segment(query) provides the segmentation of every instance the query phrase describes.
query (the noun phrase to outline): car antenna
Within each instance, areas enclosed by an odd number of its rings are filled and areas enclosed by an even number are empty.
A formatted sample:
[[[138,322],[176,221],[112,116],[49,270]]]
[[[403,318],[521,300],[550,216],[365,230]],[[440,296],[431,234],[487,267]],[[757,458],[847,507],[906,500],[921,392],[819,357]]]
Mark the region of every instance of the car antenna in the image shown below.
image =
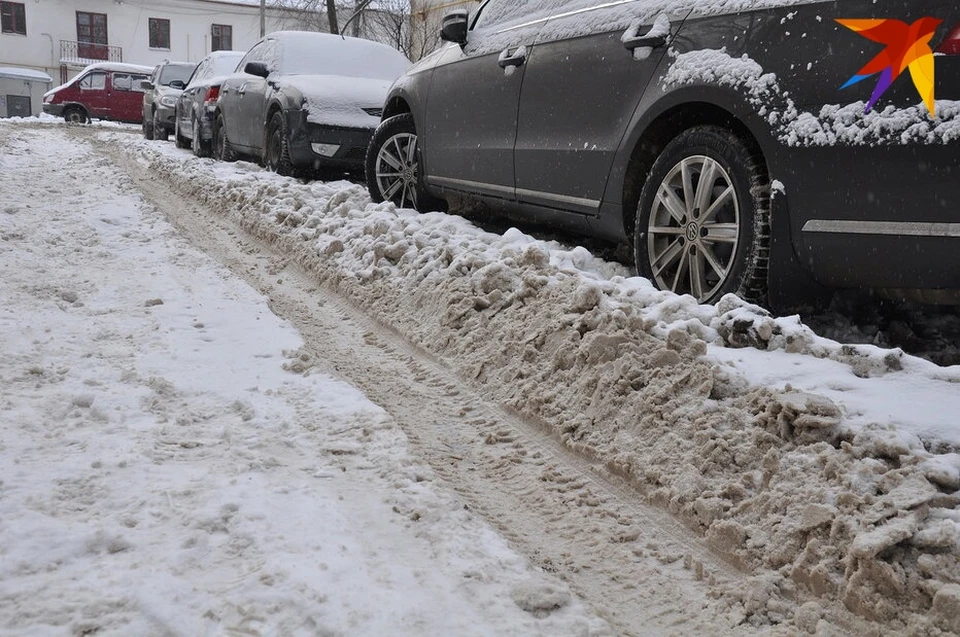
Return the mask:
[[[353,14],[348,19],[341,28],[340,31],[341,38],[345,40],[344,32],[346,28],[356,17],[360,15],[365,8],[373,1],[371,0],[364,0],[357,8]]]

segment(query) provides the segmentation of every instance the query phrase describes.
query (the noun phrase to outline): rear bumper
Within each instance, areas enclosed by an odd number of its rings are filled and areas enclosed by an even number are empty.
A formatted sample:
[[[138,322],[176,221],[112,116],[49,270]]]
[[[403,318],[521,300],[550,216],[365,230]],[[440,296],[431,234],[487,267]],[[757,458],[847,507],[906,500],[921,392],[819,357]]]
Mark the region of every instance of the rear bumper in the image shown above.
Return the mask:
[[[363,169],[366,151],[375,128],[351,128],[323,125],[307,122],[305,112],[300,110],[291,110],[285,112],[289,137],[289,150],[291,162],[299,166],[342,168],[348,170]]]

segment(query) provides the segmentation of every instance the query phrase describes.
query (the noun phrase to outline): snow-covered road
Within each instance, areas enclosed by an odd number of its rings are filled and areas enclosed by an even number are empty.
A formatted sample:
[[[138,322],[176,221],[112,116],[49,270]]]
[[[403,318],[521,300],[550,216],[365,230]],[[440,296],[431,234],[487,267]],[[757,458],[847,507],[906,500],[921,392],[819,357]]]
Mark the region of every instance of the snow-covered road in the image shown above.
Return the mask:
[[[392,418],[355,388],[322,372],[299,373],[315,361],[303,360],[301,335],[270,311],[265,298],[179,237],[154,208],[143,204],[134,184],[86,143],[58,130],[0,128],[0,299],[0,611],[0,634],[13,635],[360,635],[608,634],[605,622],[583,607],[556,578],[534,568],[442,485],[428,466],[410,455],[407,440]]]
[[[455,216],[373,205],[363,188],[344,182],[303,184],[243,163],[222,165],[124,132],[0,123],[0,249],[3,341],[0,459],[0,628],[16,634],[59,618],[59,635],[85,620],[122,634],[127,626],[182,634],[219,634],[227,629],[279,634],[742,634],[951,634],[960,628],[960,368],[941,368],[902,353],[819,339],[794,317],[774,318],[731,297],[712,307],[656,290],[615,264],[513,231],[492,235]]]

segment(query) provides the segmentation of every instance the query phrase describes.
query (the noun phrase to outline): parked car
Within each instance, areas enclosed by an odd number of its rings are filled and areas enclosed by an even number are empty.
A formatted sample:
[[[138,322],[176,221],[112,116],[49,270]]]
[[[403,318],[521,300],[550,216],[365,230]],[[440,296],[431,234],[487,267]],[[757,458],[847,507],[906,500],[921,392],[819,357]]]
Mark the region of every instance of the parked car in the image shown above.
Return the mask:
[[[207,156],[210,152],[214,117],[221,84],[226,77],[234,72],[245,53],[234,51],[218,51],[212,53],[200,62],[177,101],[175,112],[175,141],[179,148],[191,148],[196,156]]]
[[[145,138],[166,141],[175,128],[175,113],[177,101],[188,80],[196,68],[197,64],[165,61],[154,68],[149,79],[142,82],[142,87],[144,91],[142,103],[142,129]]]
[[[291,174],[307,168],[330,168],[362,170],[366,148],[379,120],[384,100],[391,83],[409,66],[409,61],[399,52],[385,45],[367,40],[328,34],[289,31],[271,34],[253,46],[243,58],[238,68],[242,72],[227,78],[221,84],[214,123],[213,146],[215,156],[226,160],[240,154],[259,158],[268,167],[282,174]]]
[[[67,122],[84,123],[92,119],[102,119],[133,123],[141,122],[141,107],[143,92],[141,81],[149,77],[151,71],[150,67],[118,63],[98,63],[86,67],[72,80],[47,92],[43,99],[43,112],[56,116],[63,116]]]
[[[556,3],[518,3],[513,0],[487,0],[470,16],[457,12],[443,19],[442,38],[453,43],[412,66],[392,87],[367,159],[367,179],[373,199],[424,209],[442,199],[454,209],[470,204],[632,245],[638,271],[660,288],[693,295],[699,302],[712,302],[730,292],[780,308],[817,297],[825,286],[871,288],[893,295],[943,301],[960,299],[960,268],[955,267],[960,244],[960,101],[960,6],[953,0],[845,0],[813,2],[763,0],[729,3],[570,0]],[[936,53],[896,79],[871,112],[864,114],[880,72],[860,70],[884,48],[834,19],[896,19],[907,25],[929,16],[934,31],[916,44],[918,53],[928,40]],[[910,78],[936,68],[937,115],[932,117]]]

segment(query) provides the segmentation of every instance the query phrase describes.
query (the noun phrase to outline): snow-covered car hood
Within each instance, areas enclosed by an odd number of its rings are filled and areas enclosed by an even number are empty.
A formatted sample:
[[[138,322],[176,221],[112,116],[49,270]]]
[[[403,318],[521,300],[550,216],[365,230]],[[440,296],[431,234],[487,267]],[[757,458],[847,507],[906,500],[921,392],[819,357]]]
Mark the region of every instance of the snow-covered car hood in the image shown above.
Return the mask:
[[[290,86],[302,94],[308,122],[336,126],[368,128],[376,127],[380,119],[379,114],[371,115],[362,109],[381,109],[383,105],[392,82],[384,79],[349,77],[334,75],[297,75],[284,77],[279,83],[282,88]]]

